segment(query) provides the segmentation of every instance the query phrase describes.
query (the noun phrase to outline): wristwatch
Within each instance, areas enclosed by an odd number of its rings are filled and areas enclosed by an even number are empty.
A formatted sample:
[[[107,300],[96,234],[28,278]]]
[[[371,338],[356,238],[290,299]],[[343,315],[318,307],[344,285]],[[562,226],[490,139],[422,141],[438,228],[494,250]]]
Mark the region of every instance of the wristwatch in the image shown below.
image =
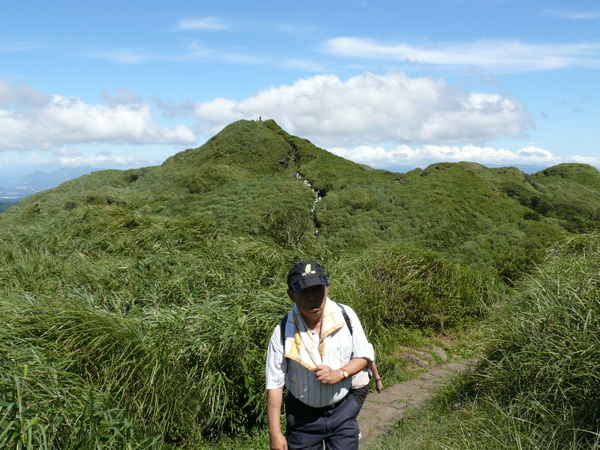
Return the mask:
[[[349,375],[347,371],[343,369],[342,368],[342,372],[344,379],[347,379]]]

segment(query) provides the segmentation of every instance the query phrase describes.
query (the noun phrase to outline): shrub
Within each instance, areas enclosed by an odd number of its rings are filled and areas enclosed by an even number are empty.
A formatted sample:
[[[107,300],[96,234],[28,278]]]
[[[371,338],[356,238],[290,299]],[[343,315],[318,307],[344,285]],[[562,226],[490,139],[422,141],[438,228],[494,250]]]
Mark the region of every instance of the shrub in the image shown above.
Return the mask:
[[[339,284],[349,286],[355,296],[352,302],[374,330],[381,325],[386,328],[399,327],[429,328],[439,331],[462,325],[473,319],[481,319],[496,286],[493,278],[485,276],[469,268],[449,261],[438,254],[406,247],[394,247],[370,252],[369,256],[353,260],[345,267],[343,279]]]

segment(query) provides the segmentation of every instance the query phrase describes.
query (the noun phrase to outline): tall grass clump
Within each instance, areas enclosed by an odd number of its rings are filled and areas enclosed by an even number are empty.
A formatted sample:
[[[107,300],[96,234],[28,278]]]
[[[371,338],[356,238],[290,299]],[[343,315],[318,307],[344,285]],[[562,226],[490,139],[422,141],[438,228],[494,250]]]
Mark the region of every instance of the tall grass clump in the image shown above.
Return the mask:
[[[600,356],[600,242],[598,235],[587,236],[583,235],[572,239],[552,252],[549,260],[528,283],[524,285],[516,301],[505,306],[499,321],[490,336],[487,362],[482,369],[482,376],[478,383],[478,392],[486,394],[512,409],[515,416],[538,427],[543,424],[547,436],[552,429],[553,440],[566,448],[576,442],[588,445],[597,440],[600,417],[600,372],[597,367]]]
[[[366,256],[344,262],[342,278],[339,284],[349,290],[350,301],[372,329],[385,328],[407,328],[430,329],[435,332],[441,332],[466,325],[473,321],[482,319],[493,297],[493,293],[499,290],[498,280],[457,263],[452,262],[440,254],[430,251],[401,246],[393,246],[384,248],[374,249]]]
[[[456,449],[600,449],[600,373],[597,368],[600,354],[600,238],[595,235],[573,238],[553,251],[544,265],[522,285],[514,296],[501,301],[490,325],[484,359],[473,374],[458,381],[452,389],[440,395],[430,407],[403,420],[400,428],[376,447],[383,449],[426,449],[433,448]]]
[[[43,318],[55,320],[39,322],[40,314],[33,314],[32,304],[25,297],[12,300],[3,299],[0,303],[0,315],[3,325],[0,329],[0,447],[19,449],[124,448],[155,448],[158,438],[151,436],[144,436],[134,424],[126,409],[87,375],[73,370],[78,354],[89,353],[91,348],[72,348],[69,343],[46,338],[45,331],[57,326],[56,320],[62,316],[57,310]],[[115,351],[115,358],[121,356]]]
[[[234,235],[221,239],[205,229],[202,221],[149,217],[117,208],[95,221],[77,214],[72,221],[57,220],[50,234],[37,225],[0,233],[0,285],[4,294],[0,300],[0,442],[9,446],[30,442],[36,448],[196,448],[221,436],[252,432],[265,424],[264,356],[271,330],[290,307],[282,279],[293,253]],[[85,213],[95,218],[96,210]]]
[[[389,382],[406,381],[410,368],[404,355],[406,348],[431,348],[432,339],[448,342],[479,325],[486,315],[487,308],[506,287],[498,279],[449,260],[443,256],[434,252],[401,246],[373,248],[369,254],[343,258],[331,258],[326,267],[333,281],[330,291],[332,299],[350,306],[356,311],[370,341],[375,347],[378,366]]]
[[[235,296],[214,296],[192,306],[136,310],[125,316],[107,311],[85,298],[56,301],[52,299],[17,298],[2,302],[0,313],[3,325],[1,335],[0,417],[4,442],[46,442],[36,448],[98,448],[112,441],[116,449],[149,441],[186,448],[195,448],[208,438],[226,434],[246,432],[265,421],[264,354],[267,340],[277,320],[289,306],[278,297],[264,293],[247,298]]]

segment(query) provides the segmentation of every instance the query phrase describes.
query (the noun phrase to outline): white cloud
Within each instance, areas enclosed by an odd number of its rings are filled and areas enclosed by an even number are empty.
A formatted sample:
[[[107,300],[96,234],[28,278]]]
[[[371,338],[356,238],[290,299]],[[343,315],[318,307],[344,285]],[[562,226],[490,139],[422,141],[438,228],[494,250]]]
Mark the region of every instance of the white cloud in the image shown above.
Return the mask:
[[[208,31],[219,30],[223,30],[228,29],[228,26],[223,19],[218,18],[214,17],[203,17],[205,18],[193,19],[183,19],[178,22],[175,28],[178,31],[197,30]]]
[[[114,155],[110,151],[106,152],[100,152],[94,155],[83,157],[80,156],[71,158],[65,157],[58,158],[61,166],[78,167],[120,167],[127,168],[140,166],[142,162],[138,159],[134,157],[129,157]]]
[[[577,20],[584,19],[600,19],[600,12],[576,12],[561,10],[547,10],[543,12],[549,16],[566,19],[573,19]]]
[[[37,91],[32,87],[25,83],[12,84],[6,80],[0,79],[0,107],[6,107],[10,105],[18,105],[21,107],[39,107],[49,102],[51,98],[49,94],[43,92]]]
[[[455,146],[447,146],[427,145],[416,147],[401,145],[392,150],[388,151],[381,147],[360,146],[352,149],[338,148],[330,149],[332,153],[355,162],[376,168],[393,170],[394,167],[405,167],[410,166],[423,168],[431,164],[441,162],[454,162],[469,161],[491,166],[518,166],[527,165],[547,167],[562,163],[571,162],[589,164],[600,169],[600,157],[568,156],[554,156],[550,151],[534,146],[528,146],[517,151],[488,147],[469,145],[461,147]]]
[[[181,125],[170,128],[159,127],[152,118],[149,105],[142,103],[122,103],[123,98],[134,98],[131,93],[121,91],[116,97],[110,98],[112,105],[88,104],[78,98],[44,94],[29,88],[11,86],[4,82],[0,87],[0,104],[6,108],[0,110],[0,150],[18,150],[49,149],[53,147],[71,143],[110,142],[114,144],[165,144],[188,145],[196,141],[195,134],[185,126]],[[15,105],[11,110],[5,106]]]
[[[495,94],[473,93],[450,86],[443,81],[426,78],[410,78],[400,71],[383,75],[365,73],[344,81],[334,75],[322,75],[299,80],[291,86],[272,87],[242,101],[220,98],[195,105],[194,113],[196,117],[212,125],[204,131],[208,134],[216,133],[224,126],[238,119],[272,118],[289,133],[305,137],[320,145],[343,145],[347,146],[387,142],[451,144],[465,142],[481,142],[502,137],[523,137],[532,123],[529,115],[521,104],[512,99]]]
[[[323,46],[324,51],[334,56],[412,62],[450,66],[473,66],[505,73],[528,71],[559,69],[576,66],[600,67],[600,44],[594,43],[560,44],[528,44],[515,40],[484,39],[465,43],[442,43],[419,47],[404,43],[390,44],[381,43],[371,39],[348,37],[341,37],[328,40]]]
[[[55,156],[69,156],[73,155],[80,156],[81,152],[80,151],[66,148],[56,149],[52,154]]]

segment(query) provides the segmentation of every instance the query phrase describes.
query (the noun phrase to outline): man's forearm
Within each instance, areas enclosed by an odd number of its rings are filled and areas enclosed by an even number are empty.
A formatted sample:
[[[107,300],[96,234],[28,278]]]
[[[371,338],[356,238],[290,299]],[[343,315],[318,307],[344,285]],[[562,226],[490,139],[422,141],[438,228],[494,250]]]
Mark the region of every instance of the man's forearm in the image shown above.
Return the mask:
[[[287,450],[287,442],[281,430],[281,426],[280,422],[283,393],[283,387],[278,389],[269,389],[267,395],[267,409],[268,425],[270,437],[270,450]]]
[[[353,358],[339,370],[346,370],[350,376],[354,375],[362,370],[366,367],[368,362],[366,358]]]
[[[267,395],[267,413],[269,432],[271,435],[281,433],[281,425],[280,421],[283,393],[283,388],[278,389],[269,389]]]

